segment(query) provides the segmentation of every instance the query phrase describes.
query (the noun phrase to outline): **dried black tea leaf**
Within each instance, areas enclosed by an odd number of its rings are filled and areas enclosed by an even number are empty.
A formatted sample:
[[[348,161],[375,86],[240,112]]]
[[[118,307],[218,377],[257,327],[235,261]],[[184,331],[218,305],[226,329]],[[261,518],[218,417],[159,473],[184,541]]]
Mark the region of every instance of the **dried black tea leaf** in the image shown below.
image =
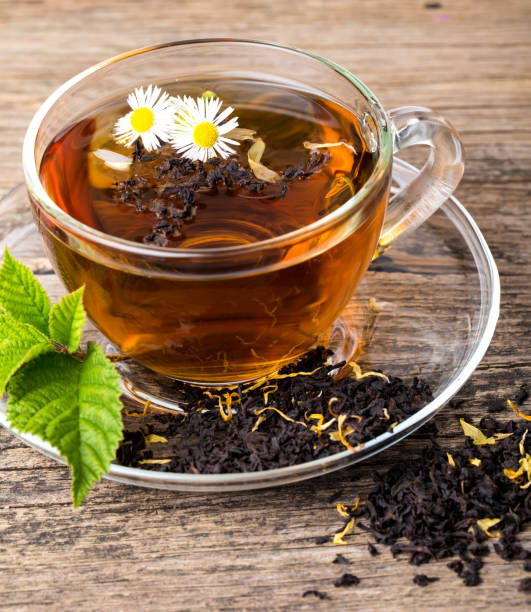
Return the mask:
[[[308,596],[314,596],[321,600],[327,599],[329,598],[327,594],[327,593],[319,591],[315,589],[311,589],[306,591],[302,594],[303,599],[304,598]]]
[[[334,587],[346,587],[358,585],[360,583],[360,579],[356,576],[352,574],[348,573],[344,573],[340,578],[334,581]]]
[[[343,564],[347,565],[351,563],[350,561],[341,554],[337,554],[332,563],[337,564]]]
[[[368,546],[368,550],[372,557],[376,556],[380,554],[380,552],[373,544],[369,542],[367,546]]]
[[[439,580],[439,578],[437,577],[428,577],[427,575],[423,574],[418,574],[414,576],[413,581],[416,585],[423,587],[427,586],[431,583]]]

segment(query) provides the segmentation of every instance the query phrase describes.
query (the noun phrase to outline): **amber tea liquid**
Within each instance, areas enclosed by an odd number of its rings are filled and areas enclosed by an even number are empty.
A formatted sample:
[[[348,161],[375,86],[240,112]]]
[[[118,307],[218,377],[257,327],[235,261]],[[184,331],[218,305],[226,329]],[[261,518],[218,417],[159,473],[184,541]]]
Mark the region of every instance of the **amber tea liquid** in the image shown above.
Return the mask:
[[[45,242],[59,272],[70,290],[86,284],[85,305],[94,324],[119,348],[149,368],[177,379],[208,383],[221,383],[247,380],[264,375],[305,352],[329,328],[359,282],[374,252],[384,215],[388,189],[388,180],[374,196],[365,220],[345,238],[327,250],[312,256],[316,242],[304,241],[281,251],[280,259],[269,266],[260,257],[246,274],[214,273],[205,262],[205,278],[181,272],[165,274],[125,270],[109,251],[103,264],[95,251],[82,256],[46,231]],[[357,153],[344,146],[330,147],[330,158],[319,172],[290,183],[284,197],[275,197],[272,185],[258,193],[235,187],[216,186],[196,193],[197,213],[183,223],[180,234],[168,236],[167,248],[205,249],[253,244],[303,228],[338,208],[365,183],[375,166],[377,153],[370,152],[359,131],[357,117],[327,97],[253,80],[211,80],[207,82],[180,82],[162,86],[172,94],[198,96],[205,90],[214,90],[226,105],[233,105],[240,127],[254,129],[267,145],[261,162],[277,172],[306,163],[310,154],[303,142],[324,143],[349,142]],[[96,149],[107,149],[130,156],[132,151],[117,144],[111,134],[115,120],[128,111],[124,98],[103,105],[56,137],[44,155],[40,170],[41,181],[51,198],[65,211],[80,221],[107,234],[142,244],[158,220],[155,211],[139,211],[116,200],[116,184],[132,176],[133,168],[114,170],[93,154]],[[135,168],[149,180],[156,180],[157,159]],[[248,142],[237,147],[237,160],[245,165]]]

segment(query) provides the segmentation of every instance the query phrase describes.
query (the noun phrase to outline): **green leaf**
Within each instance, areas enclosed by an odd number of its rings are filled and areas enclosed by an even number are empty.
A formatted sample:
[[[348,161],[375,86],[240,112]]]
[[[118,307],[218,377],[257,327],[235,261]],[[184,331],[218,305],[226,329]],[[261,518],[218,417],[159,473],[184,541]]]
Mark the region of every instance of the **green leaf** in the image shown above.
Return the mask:
[[[72,353],[78,349],[81,341],[83,328],[86,323],[86,315],[83,305],[84,285],[74,292],[65,296],[53,306],[50,312],[49,327],[50,336],[53,341],[59,344],[67,347],[68,351]]]
[[[0,397],[4,390],[6,385],[13,374],[22,366],[42,353],[53,350],[53,346],[47,337],[30,325],[21,322],[4,313],[0,313]]]
[[[14,259],[6,248],[3,263],[0,272],[0,305],[2,309],[20,322],[32,325],[44,334],[48,335],[48,322],[51,305],[48,297],[39,283],[27,267]]]
[[[89,342],[85,359],[81,362],[69,355],[55,352],[41,356],[27,365],[11,379],[8,389],[9,395],[7,416],[11,425],[20,431],[37,435],[54,446],[65,458],[72,469],[72,491],[74,506],[79,506],[95,481],[108,471],[122,436],[120,391],[119,378],[111,362],[107,360],[101,347]]]

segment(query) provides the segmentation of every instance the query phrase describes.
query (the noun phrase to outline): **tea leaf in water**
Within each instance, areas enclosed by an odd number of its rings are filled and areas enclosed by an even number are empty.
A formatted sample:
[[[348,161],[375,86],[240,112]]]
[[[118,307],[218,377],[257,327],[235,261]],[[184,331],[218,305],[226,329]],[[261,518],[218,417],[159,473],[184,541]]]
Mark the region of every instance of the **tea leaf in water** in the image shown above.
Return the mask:
[[[92,152],[92,154],[99,159],[103,161],[105,165],[114,170],[123,171],[127,171],[130,167],[133,160],[129,157],[110,150],[104,149],[98,149]]]
[[[270,183],[275,183],[281,180],[281,178],[279,174],[263,165],[260,161],[265,150],[265,144],[262,138],[256,138],[253,144],[248,151],[248,163],[257,179]]]
[[[356,154],[355,148],[350,144],[346,142],[341,141],[333,143],[313,143],[308,141],[304,141],[303,144],[304,147],[310,150],[314,150],[324,148],[328,148],[340,146],[344,146],[352,151],[352,153]]]

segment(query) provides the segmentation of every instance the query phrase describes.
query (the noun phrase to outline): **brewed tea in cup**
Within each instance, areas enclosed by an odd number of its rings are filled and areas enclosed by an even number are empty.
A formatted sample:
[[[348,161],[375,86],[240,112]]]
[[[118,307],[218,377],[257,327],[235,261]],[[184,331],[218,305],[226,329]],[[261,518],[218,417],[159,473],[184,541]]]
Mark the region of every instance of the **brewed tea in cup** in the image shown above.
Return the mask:
[[[327,60],[285,47],[244,41],[213,40],[178,43],[131,52],[94,67],[65,84],[40,108],[27,133],[24,156],[27,182],[36,220],[52,263],[70,291],[85,284],[85,308],[97,328],[121,351],[158,374],[198,384],[234,384],[267,375],[306,352],[326,335],[355,290],[377,248],[384,248],[405,229],[413,229],[442,204],[462,175],[461,147],[455,131],[444,119],[427,109],[409,107],[386,113],[372,93],[350,73]],[[393,148],[428,143],[433,149],[426,166],[413,182],[389,201]]]

